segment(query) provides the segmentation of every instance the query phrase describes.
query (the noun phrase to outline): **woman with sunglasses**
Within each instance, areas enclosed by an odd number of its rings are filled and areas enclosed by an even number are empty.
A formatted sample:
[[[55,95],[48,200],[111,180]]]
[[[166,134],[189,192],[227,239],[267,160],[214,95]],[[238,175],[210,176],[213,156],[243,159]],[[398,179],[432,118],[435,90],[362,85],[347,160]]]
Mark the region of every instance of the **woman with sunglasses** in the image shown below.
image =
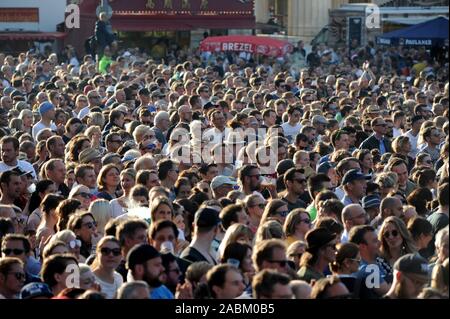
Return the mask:
[[[52,237],[52,241],[63,241],[68,249],[69,253],[73,254],[79,262],[85,262],[86,259],[80,254],[80,250],[81,246],[82,245],[81,240],[77,239],[77,237],[74,232],[68,229],[64,229],[66,230],[59,231]]]
[[[97,225],[94,216],[88,212],[84,212],[79,214],[73,214],[70,218],[68,224],[68,229],[74,232],[77,237],[77,239],[81,241],[80,253],[84,258],[88,258],[91,254],[93,249],[96,238],[96,227]]]
[[[358,291],[360,287],[356,287],[357,282],[355,274],[358,272],[361,259],[359,248],[356,244],[352,243],[339,244],[336,254],[336,260],[329,265],[331,270],[333,274],[340,278],[342,282],[346,285],[350,292],[354,292],[357,288]]]
[[[263,224],[268,221],[270,220],[274,220],[278,221],[281,225],[284,225],[287,215],[288,217],[289,212],[287,204],[282,200],[276,199],[274,199],[270,201],[269,202],[265,209],[261,219],[261,224]]]
[[[296,272],[299,271],[300,267],[300,263],[302,256],[305,252],[307,247],[306,243],[303,241],[296,241],[289,245],[286,252],[288,259],[292,262],[294,267],[293,268]]]
[[[72,189],[69,194],[69,199],[78,200],[81,204],[81,208],[85,210],[88,210],[90,203],[91,205],[91,200],[92,196],[91,196],[89,188],[83,185],[78,185],[73,188]]]
[[[101,288],[101,292],[105,294],[108,300],[114,298],[116,292],[123,283],[123,279],[121,275],[114,270],[119,266],[122,256],[119,242],[114,236],[106,236],[101,239],[98,244],[96,250],[96,255],[91,267],[93,273]]]
[[[416,253],[417,251],[415,244],[405,224],[402,220],[394,216],[392,216],[385,219],[380,229],[378,236],[381,243],[380,254],[381,252],[381,257],[385,259],[392,267],[399,258],[407,254]]]
[[[311,229],[312,229],[312,225],[309,213],[307,213],[304,209],[296,209],[290,212],[285,221],[284,226],[284,230],[286,237],[286,242],[287,246],[288,246],[297,241],[304,241],[306,233]]]

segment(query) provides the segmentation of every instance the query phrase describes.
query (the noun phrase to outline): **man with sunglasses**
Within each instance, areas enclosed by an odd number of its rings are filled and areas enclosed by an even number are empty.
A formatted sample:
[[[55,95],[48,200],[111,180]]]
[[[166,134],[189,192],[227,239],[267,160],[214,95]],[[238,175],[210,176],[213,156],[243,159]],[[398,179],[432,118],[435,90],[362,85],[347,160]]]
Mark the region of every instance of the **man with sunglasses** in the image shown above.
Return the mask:
[[[24,285],[25,279],[24,265],[20,259],[11,257],[0,258],[0,299],[18,299],[20,291]]]
[[[26,270],[27,268],[28,256],[31,250],[31,245],[27,237],[17,234],[7,234],[3,239],[1,246],[1,253],[2,259],[8,257],[14,257],[19,259],[23,265],[25,276],[24,285],[33,282],[40,282],[41,280],[37,277],[33,275]]]
[[[371,123],[372,130],[374,131],[374,134],[361,143],[360,149],[369,149],[367,150],[378,149],[381,155],[392,152],[391,141],[385,137],[387,132],[387,124],[385,120],[380,117],[376,117],[378,118],[373,119]]]
[[[238,176],[241,186],[241,191],[246,195],[253,195],[254,192],[260,190],[261,182],[261,174],[260,170],[257,166],[253,165],[245,165],[240,170]]]
[[[307,206],[305,202],[300,198],[305,192],[307,184],[307,180],[304,174],[304,169],[292,168],[285,173],[284,178],[284,183],[286,187],[286,192],[282,199],[283,201],[287,203],[288,209],[290,211],[299,208],[306,208]]]
[[[440,131],[436,127],[432,126],[433,127],[428,127],[424,130],[423,135],[425,142],[424,146],[419,149],[419,153],[424,153],[429,154],[434,165],[440,157],[440,151],[439,146],[441,143],[441,139],[442,135]]]

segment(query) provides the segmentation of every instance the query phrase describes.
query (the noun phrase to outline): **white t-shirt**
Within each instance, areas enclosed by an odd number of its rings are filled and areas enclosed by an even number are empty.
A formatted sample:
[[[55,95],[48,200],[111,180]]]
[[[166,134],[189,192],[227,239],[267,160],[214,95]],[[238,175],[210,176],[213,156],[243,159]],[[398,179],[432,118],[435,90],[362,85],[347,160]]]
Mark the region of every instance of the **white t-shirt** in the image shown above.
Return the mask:
[[[222,132],[215,128],[211,128],[204,133],[204,138],[209,140],[209,144],[211,145],[215,145],[220,144],[226,140],[227,140],[229,133],[230,135],[230,129],[228,128],[224,128],[226,129]]]
[[[302,129],[302,125],[300,123],[296,124],[298,125],[292,126],[287,122],[285,124],[284,122],[281,126],[283,129],[285,135],[289,140],[290,144],[291,143],[295,142],[295,139],[298,134],[299,134],[301,129]]]
[[[415,158],[417,156],[418,152],[418,147],[417,143],[418,143],[419,134],[416,136],[414,136],[411,131],[411,130],[406,133],[403,135],[408,137],[410,141],[411,145],[411,150],[409,154],[412,158]]]
[[[115,218],[116,218],[126,213],[126,211],[120,204],[118,200],[119,199],[115,199],[110,202],[112,211],[112,217]]]
[[[17,165],[13,166],[10,166],[6,164],[2,161],[1,163],[0,161],[0,173],[3,172],[11,170],[17,167],[19,167],[22,171],[27,172],[31,172],[32,175],[34,179],[37,179],[37,176],[34,168],[29,162],[22,160],[17,160]]]
[[[394,127],[393,130],[393,138],[395,138],[402,135],[402,130],[400,129],[398,129]]]
[[[123,279],[121,275],[119,273],[115,272],[114,273],[114,283],[108,283],[103,281],[98,277],[94,274],[95,277],[101,288],[101,292],[105,294],[108,300],[109,299],[113,299],[116,292],[123,283]]]
[[[50,125],[50,127],[47,126],[40,121],[34,125],[32,129],[32,136],[35,140],[40,131],[47,128],[51,129],[52,131],[56,131],[57,129],[56,125],[52,122]]]
[[[81,120],[90,113],[90,109],[89,106],[84,107],[86,108],[81,109],[81,110],[78,115],[78,118]]]

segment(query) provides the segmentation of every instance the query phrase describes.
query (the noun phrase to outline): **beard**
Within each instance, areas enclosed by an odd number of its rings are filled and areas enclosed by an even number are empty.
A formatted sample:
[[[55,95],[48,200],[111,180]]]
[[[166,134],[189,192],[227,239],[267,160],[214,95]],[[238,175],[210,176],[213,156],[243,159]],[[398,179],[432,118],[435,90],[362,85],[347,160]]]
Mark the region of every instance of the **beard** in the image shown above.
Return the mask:
[[[146,270],[143,277],[143,280],[152,288],[157,288],[161,286],[162,284],[160,277],[161,274],[156,277],[155,277]]]

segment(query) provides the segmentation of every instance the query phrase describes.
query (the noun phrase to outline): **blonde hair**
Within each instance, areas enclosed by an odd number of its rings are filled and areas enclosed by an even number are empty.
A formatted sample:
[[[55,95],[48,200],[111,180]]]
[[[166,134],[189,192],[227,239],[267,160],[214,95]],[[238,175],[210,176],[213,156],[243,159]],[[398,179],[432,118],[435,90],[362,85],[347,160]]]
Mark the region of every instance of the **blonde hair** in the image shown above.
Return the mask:
[[[107,242],[112,242],[116,243],[119,247],[120,249],[120,242],[113,236],[106,236],[102,238],[101,238],[96,247],[96,251],[95,258],[92,263],[91,268],[92,271],[94,271],[99,268],[100,264],[100,252],[103,245],[104,244]]]
[[[279,239],[284,240],[286,236],[285,236],[282,225],[278,222],[273,220],[266,222],[259,227],[256,234],[255,244],[257,244],[262,241],[270,239]]]
[[[138,125],[134,130],[132,135],[136,143],[140,143],[142,141],[142,137],[147,133],[151,131],[151,130],[148,126],[144,125]]]
[[[112,207],[109,201],[102,199],[98,199],[91,203],[89,208],[89,212],[91,212],[94,217],[94,218],[97,223],[97,228],[102,234],[104,231],[104,229],[106,225],[112,218]]]
[[[221,259],[226,247],[231,244],[237,242],[238,239],[243,236],[247,236],[252,242],[254,238],[254,237],[253,233],[249,227],[245,225],[237,223],[235,223],[228,228],[220,245],[218,253],[219,253],[219,260]]]

